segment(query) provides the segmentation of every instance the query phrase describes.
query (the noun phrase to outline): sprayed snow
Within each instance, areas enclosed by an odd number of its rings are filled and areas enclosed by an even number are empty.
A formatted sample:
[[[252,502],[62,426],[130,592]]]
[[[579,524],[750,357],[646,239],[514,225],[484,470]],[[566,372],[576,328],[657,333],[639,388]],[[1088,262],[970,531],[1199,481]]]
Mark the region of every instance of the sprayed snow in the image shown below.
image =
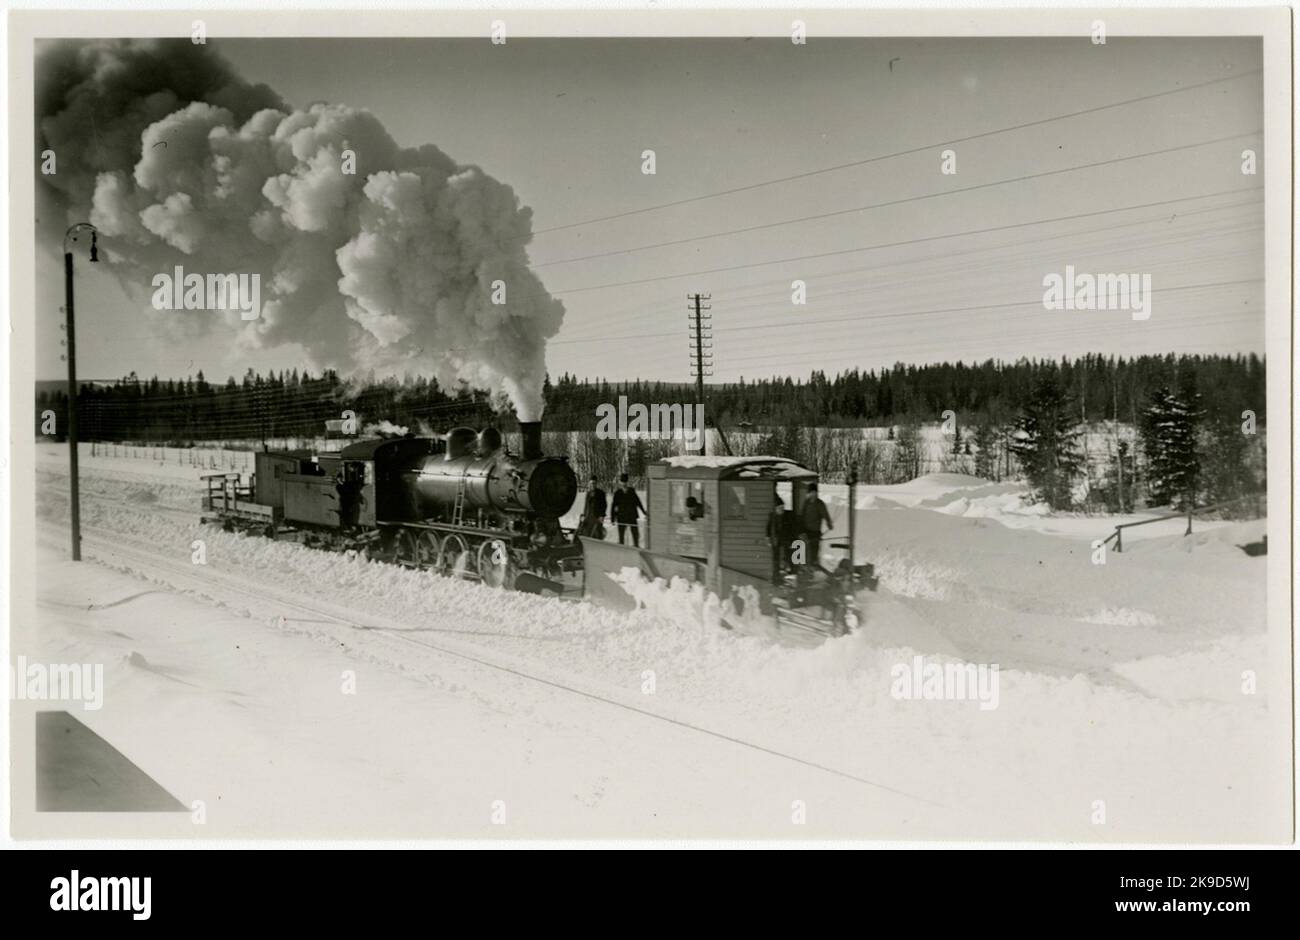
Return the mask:
[[[697,625],[703,630],[712,631],[725,627],[749,635],[776,638],[777,632],[772,618],[761,613],[759,594],[752,586],[745,586],[726,599],[721,599],[702,585],[675,576],[670,579],[647,577],[636,567],[624,567],[618,572],[605,575],[621,586],[636,603],[638,613],[665,622]]]
[[[962,579],[962,573],[958,569],[921,561],[909,554],[892,552],[874,557],[875,572],[883,588],[900,597],[943,600],[952,595],[952,586]]]

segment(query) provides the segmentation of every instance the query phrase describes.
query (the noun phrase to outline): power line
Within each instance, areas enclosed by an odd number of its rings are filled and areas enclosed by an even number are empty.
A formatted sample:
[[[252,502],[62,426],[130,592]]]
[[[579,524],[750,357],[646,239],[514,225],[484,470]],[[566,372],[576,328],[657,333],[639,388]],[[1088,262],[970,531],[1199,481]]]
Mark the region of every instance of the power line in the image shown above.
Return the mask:
[[[923,194],[860,206],[754,225],[723,231],[563,259],[531,264],[534,270],[545,267],[599,259],[659,248],[677,246],[699,241],[775,228],[787,225],[832,218],[881,208],[897,206],[941,197],[962,194],[989,188],[1037,179],[1181,151],[1261,134],[1261,129],[1248,132],[1136,154],[978,184],[940,192]]]
[[[714,268],[552,291],[552,295],[563,295],[691,277],[723,273],[801,261],[812,260],[886,248],[901,247],[959,237],[1010,230],[1054,222],[1073,220],[1176,203],[1192,198],[1202,198],[1256,191],[1261,187],[1227,190],[1196,197],[1183,197],[1069,215],[1052,217],[991,227],[858,247]]]
[[[1177,320],[1168,320],[1153,322],[1143,321],[1143,330],[1150,332],[1161,332],[1161,330],[1182,330],[1197,323],[1196,317],[1206,316],[1206,312],[1199,313],[1180,313]],[[941,313],[972,313],[994,309],[1030,308],[1031,314],[1035,307],[1041,307],[1041,300],[1032,300],[1026,303],[998,304],[968,308],[952,308],[941,311],[923,311],[929,315],[941,315]],[[970,320],[971,321],[954,321],[945,326],[944,338],[954,338],[948,332],[966,326],[971,326],[983,333],[988,331],[986,322]],[[880,320],[907,320],[916,313],[906,313],[900,316],[892,315],[878,317]],[[1039,339],[1052,334],[1052,330],[1048,329],[1035,333],[1033,339]],[[910,329],[904,321],[895,326],[906,330]],[[751,361],[745,358],[728,358],[728,361]],[[790,350],[773,355],[777,357],[790,355]],[[1214,312],[1213,316],[1237,316]],[[1088,325],[1081,329],[1096,329],[1096,325]],[[1048,313],[1054,313],[1062,311],[1044,311]],[[1192,285],[1199,288],[1204,285]],[[1102,313],[1114,311],[1096,311]],[[1001,342],[1007,342],[1004,336]],[[929,338],[927,342],[936,342]]]
[[[787,352],[727,358],[730,365],[771,363],[777,367],[790,364],[814,362],[829,359],[841,360],[856,354],[857,350],[842,348],[801,351],[792,355]],[[1143,323],[1141,327],[1145,334],[1153,335],[1160,331],[1177,330],[1186,331],[1189,327],[1200,328],[1229,325],[1238,322],[1240,313],[1225,314],[1219,311],[1207,311],[1203,313],[1181,317],[1176,321]],[[1083,323],[1063,319],[1058,326],[1037,330],[1030,339],[1039,345],[1057,343],[1067,339],[1082,339],[1097,338],[1097,323]],[[927,350],[934,353],[934,341],[910,339],[912,333],[902,333],[898,338],[902,342],[874,343],[870,351],[878,357],[882,355],[907,355],[909,350]],[[979,332],[979,337],[962,338],[962,355],[969,355],[974,349],[987,348],[1006,352],[1006,337],[991,335],[984,325],[973,321],[965,325]],[[1244,313],[1255,313],[1252,308]],[[1026,348],[1034,344],[1027,343]]]
[[[913,289],[912,285],[900,282],[882,284],[870,284],[839,289],[819,290],[816,294],[816,304],[809,302],[808,309],[818,312],[862,304],[861,300],[849,300],[828,306],[822,303],[824,298],[842,298],[869,293],[877,295],[901,288]],[[1240,258],[1258,258],[1258,253],[1252,250],[1232,253],[1216,252],[1207,255],[1184,257],[1157,262],[1149,266],[1142,266],[1144,270],[1171,266],[1230,260]],[[778,313],[783,316],[789,316],[791,306],[788,297],[778,301],[769,296],[765,299],[737,305],[727,304],[727,312],[749,310]],[[1043,263],[1040,256],[1008,267],[1006,271],[1022,268],[1041,269]],[[1239,231],[1259,231],[1263,227],[1256,225],[1245,228]],[[746,327],[761,325],[753,321],[746,321]],[[1004,281],[1008,276],[1001,272],[997,278]],[[1091,265],[1095,268],[1110,269],[1103,265]],[[873,303],[880,304],[878,297],[873,297]],[[727,326],[726,330],[739,329]],[[1161,243],[1161,249],[1168,246]],[[1076,262],[1076,268],[1083,267]],[[949,293],[953,287],[947,287]]]
[[[908,318],[918,314],[908,311],[865,315],[852,315],[807,319],[800,318],[782,323],[748,324],[742,327],[722,328],[728,332],[750,334],[759,331],[796,328],[803,329],[811,326],[860,322],[874,322]],[[1036,301],[1005,303],[997,303],[933,309],[924,311],[926,315],[945,313],[961,313],[1026,306],[1041,304],[1041,298]],[[1151,294],[1202,288],[1209,289],[1263,282],[1261,277],[1227,281],[1213,282],[1169,288],[1153,288]]]
[[[820,324],[854,322],[872,322],[934,315],[1042,305],[1041,297],[1032,301],[1002,302],[996,303],[877,314],[868,314],[827,318],[801,319],[785,323],[750,325],[722,328],[729,331],[748,333],[760,330],[790,328],[802,328]],[[1258,283],[1263,283],[1264,278],[1249,278],[1226,281],[1212,282],[1153,289],[1153,294]],[[679,335],[675,333],[656,333],[608,337],[609,340],[616,340],[668,337]],[[747,360],[734,358],[733,363]]]
[[[1023,359],[1032,361],[1053,362],[1060,358],[1059,353],[1007,356],[998,354],[1004,352],[1003,340],[995,338],[964,347],[963,356],[955,360],[931,357],[927,360],[912,364],[922,368],[928,363],[945,362],[960,365],[967,362],[973,367],[987,360],[1011,364]],[[855,353],[850,350],[822,350],[793,357],[785,355],[728,359],[733,364],[740,362],[758,364],[757,371],[766,372],[761,366],[762,362],[776,358],[782,361],[777,365],[811,365],[815,368],[825,369],[826,360],[840,360]],[[1096,336],[1096,326],[1083,325],[1039,334],[1038,339],[1053,342],[1068,338]],[[914,342],[877,347],[892,355],[908,355],[907,350],[921,348],[920,344]],[[1231,322],[1220,314],[1208,314],[1209,319],[1194,324],[1201,327]],[[1187,348],[1222,348],[1222,342],[1180,343]],[[865,370],[860,364],[845,364],[836,367],[835,374],[842,375],[847,372]],[[1122,359],[1148,355],[1164,355],[1162,353],[1110,353]],[[886,370],[890,366],[868,366],[865,371]],[[633,381],[629,380],[607,380],[614,386]],[[965,358],[982,349],[992,350],[986,354],[976,354],[974,358]],[[735,385],[736,380],[723,380],[720,386]],[[1221,355],[1257,355],[1253,352],[1239,352]],[[1177,323],[1168,323],[1161,326],[1186,328]],[[792,372],[788,370],[777,375],[794,377]],[[1077,362],[1081,357],[1081,353],[1071,357]],[[1093,354],[1106,355],[1094,349]]]
[[[1078,238],[1167,221],[1166,216],[1157,217],[1093,228],[995,245],[983,245],[975,248],[894,262],[840,269],[819,274],[819,282],[850,274],[872,274],[920,265],[949,262],[954,258],[982,254],[1031,245],[1035,246],[1066,238]],[[788,289],[789,280],[779,278],[757,283],[740,291],[728,294],[728,298],[765,298],[749,304],[738,305],[728,302],[728,311],[769,304],[771,300],[763,297],[777,286]],[[1164,239],[1155,246],[1161,248],[1209,237],[1219,237],[1252,229],[1217,229],[1175,239]],[[635,305],[605,318],[602,328],[612,321],[622,320],[629,316],[642,316],[660,306],[659,300]],[[1180,219],[1214,212],[1260,205],[1260,200],[1250,200],[1178,213]],[[606,336],[597,334],[549,340],[548,345],[563,345],[604,340]],[[845,290],[818,291],[817,297],[878,289],[873,283]],[[676,335],[672,334],[642,334],[648,336]],[[1151,233],[1142,233],[1138,237],[1145,238]],[[1207,198],[1198,196],[1185,199]],[[945,270],[952,271],[950,264]]]
[[[729,363],[754,365],[776,361],[774,365],[790,365],[811,363],[854,355],[851,351],[820,350],[815,352],[800,353],[795,356],[784,354],[729,358]],[[1096,325],[1075,325],[1036,334],[1034,339],[1042,343],[1051,342],[1055,343],[1072,338],[1086,339],[1096,335]],[[985,349],[1005,349],[1005,339],[996,338],[963,345],[963,353],[970,354],[972,350]],[[1215,313],[1206,315],[1207,319],[1192,324],[1201,327],[1228,325],[1236,322],[1236,317]],[[914,342],[876,347],[877,351],[884,350],[893,355],[906,355],[908,350],[924,348],[924,342]],[[1159,324],[1151,329],[1170,329],[1187,330],[1187,323],[1181,321]],[[1217,345],[1210,342],[1199,345]]]
[[[1153,100],[1260,74],[1263,70],[1257,69],[1235,75],[1071,112],[912,148],[814,170],[631,210],[536,230],[534,236],[622,218],[779,184],[922,152],[940,147],[950,146],[1001,134],[1104,111],[1144,101]]]

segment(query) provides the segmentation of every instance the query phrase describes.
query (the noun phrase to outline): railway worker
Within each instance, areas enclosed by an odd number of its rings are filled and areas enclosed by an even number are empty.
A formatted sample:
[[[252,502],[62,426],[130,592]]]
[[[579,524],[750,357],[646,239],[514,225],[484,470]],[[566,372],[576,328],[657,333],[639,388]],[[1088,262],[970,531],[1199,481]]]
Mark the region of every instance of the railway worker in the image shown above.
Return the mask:
[[[357,526],[360,506],[361,482],[355,476],[346,472],[346,468],[339,471],[335,478],[335,487],[338,499],[340,528],[347,529]]]
[[[780,496],[775,496],[774,508],[767,525],[767,533],[772,553],[774,583],[780,583],[786,567],[786,561],[790,558],[791,544],[793,539],[790,514],[786,511],[784,503]]]
[[[629,478],[627,472],[619,476],[619,486],[613,494],[611,512],[612,518],[618,529],[619,544],[624,544],[626,535],[630,534],[634,546],[639,548],[639,537],[638,514],[648,515],[637,493],[628,482]]]
[[[608,503],[605,491],[599,487],[597,477],[592,475],[589,482],[585,498],[583,511],[579,526],[579,533],[592,538],[603,539],[605,534],[603,523],[607,513]]]
[[[800,514],[802,534],[806,549],[805,563],[814,566],[819,565],[820,553],[820,542],[824,531],[828,531],[833,527],[827,507],[818,495],[816,483],[809,483]],[[826,529],[822,528],[824,522]]]

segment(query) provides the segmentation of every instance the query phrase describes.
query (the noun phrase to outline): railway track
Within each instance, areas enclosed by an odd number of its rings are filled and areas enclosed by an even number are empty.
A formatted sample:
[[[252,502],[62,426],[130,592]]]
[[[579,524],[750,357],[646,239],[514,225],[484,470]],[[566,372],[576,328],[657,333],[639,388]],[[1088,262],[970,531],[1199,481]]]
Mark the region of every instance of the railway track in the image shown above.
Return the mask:
[[[386,647],[392,663],[404,671],[412,671],[411,652],[424,659],[430,668],[424,675],[436,677],[438,659],[451,659],[475,668],[509,675],[519,682],[547,688],[559,694],[576,696],[737,747],[766,755],[926,805],[939,806],[943,804],[847,771],[710,727],[684,714],[673,714],[636,703],[629,694],[576,675],[540,668],[537,663],[445,637],[436,642],[409,636],[414,627],[381,615],[357,616],[356,611],[259,582],[252,588],[246,575],[177,560],[176,554],[160,554],[156,545],[107,529],[83,524],[83,554],[112,568],[123,570],[227,608],[255,616],[260,614],[280,628],[316,638],[322,631],[344,645],[364,631],[365,644],[354,648],[362,654],[374,655],[377,646]],[[137,507],[125,501],[83,491],[81,498],[196,521],[196,517],[180,508],[151,505]],[[53,548],[63,548],[60,540],[44,526],[39,539]]]

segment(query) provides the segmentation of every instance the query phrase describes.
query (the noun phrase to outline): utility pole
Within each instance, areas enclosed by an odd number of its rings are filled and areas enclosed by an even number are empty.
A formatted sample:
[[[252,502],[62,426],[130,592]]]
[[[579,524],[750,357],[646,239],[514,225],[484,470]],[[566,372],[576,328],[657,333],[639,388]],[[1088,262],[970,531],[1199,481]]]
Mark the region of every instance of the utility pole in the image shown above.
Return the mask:
[[[1118,500],[1118,508],[1121,513],[1125,512],[1124,473],[1124,465],[1127,448],[1126,443],[1121,439],[1118,418],[1118,376],[1112,371],[1115,378],[1112,384],[1113,425],[1117,456]]]
[[[712,376],[712,357],[711,316],[704,313],[712,308],[701,302],[711,299],[711,295],[695,294],[687,295],[689,313],[688,317],[690,338],[694,344],[691,353],[691,370],[696,382],[696,392],[698,412],[702,417],[705,402],[704,389],[704,376]],[[707,422],[701,421],[700,455],[707,455]]]
[[[263,452],[269,451],[267,441],[268,403],[267,394],[269,390],[259,381],[254,390],[254,398],[258,419],[261,440]]]
[[[89,222],[81,222],[73,225],[66,231],[63,243],[64,252],[66,332],[68,377],[67,436],[69,452],[71,545],[71,557],[73,561],[81,561],[80,540],[79,485],[77,418],[77,405],[78,393],[76,373],[73,256],[69,241],[76,242],[80,234],[86,231],[90,233],[89,261],[97,263],[97,230]]]

